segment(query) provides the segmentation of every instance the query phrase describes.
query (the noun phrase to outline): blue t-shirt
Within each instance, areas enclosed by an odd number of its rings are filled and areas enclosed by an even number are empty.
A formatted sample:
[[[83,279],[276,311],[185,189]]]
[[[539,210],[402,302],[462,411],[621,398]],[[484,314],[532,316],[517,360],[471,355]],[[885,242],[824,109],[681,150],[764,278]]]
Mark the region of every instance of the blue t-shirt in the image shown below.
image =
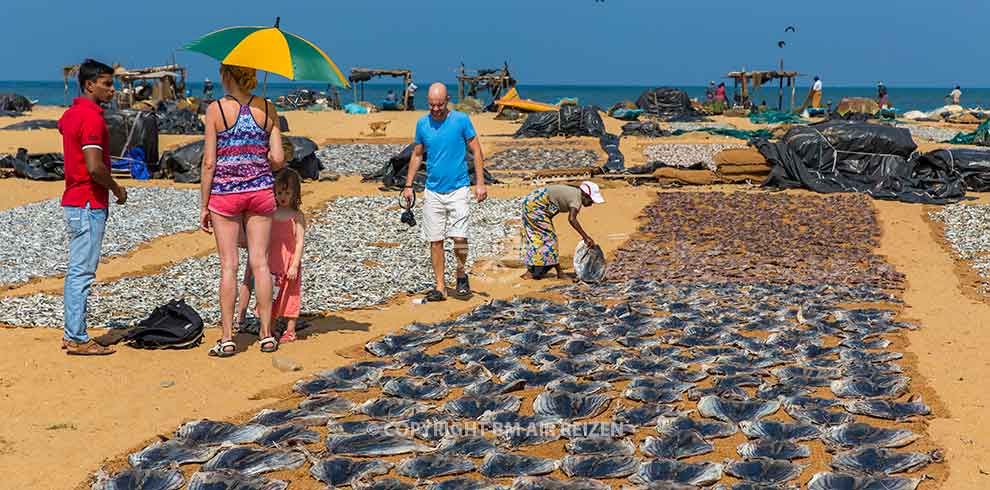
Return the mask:
[[[470,185],[470,180],[466,163],[467,141],[476,137],[476,132],[468,116],[461,112],[451,110],[443,121],[436,121],[428,114],[417,121],[415,136],[415,144],[422,144],[424,148],[427,179],[426,189],[438,193],[449,193]]]

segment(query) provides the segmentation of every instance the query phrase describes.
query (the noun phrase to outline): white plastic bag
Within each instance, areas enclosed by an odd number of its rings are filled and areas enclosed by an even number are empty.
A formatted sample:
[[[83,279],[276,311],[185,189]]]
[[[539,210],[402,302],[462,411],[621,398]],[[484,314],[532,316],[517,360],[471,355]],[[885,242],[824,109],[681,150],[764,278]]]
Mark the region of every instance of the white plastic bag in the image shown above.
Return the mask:
[[[584,282],[595,283],[602,281],[606,274],[607,265],[604,254],[599,246],[589,248],[582,239],[578,245],[574,257],[573,264],[576,275],[579,280]]]

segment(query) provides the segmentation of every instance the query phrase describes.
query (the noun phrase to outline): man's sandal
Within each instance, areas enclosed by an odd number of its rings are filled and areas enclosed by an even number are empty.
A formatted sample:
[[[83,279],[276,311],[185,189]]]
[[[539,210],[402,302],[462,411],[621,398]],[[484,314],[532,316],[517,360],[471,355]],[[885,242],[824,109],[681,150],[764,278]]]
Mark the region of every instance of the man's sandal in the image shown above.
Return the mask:
[[[425,297],[426,301],[431,302],[436,302],[445,301],[446,297],[438,290],[434,289],[426,293]]]
[[[272,353],[278,350],[278,344],[277,340],[273,337],[269,336],[264,338],[260,340],[261,352],[268,353]]]
[[[78,343],[70,342],[66,347],[66,354],[70,355],[87,356],[101,356],[113,354],[116,351],[112,348],[101,345],[92,340],[90,340],[84,343]]]
[[[236,344],[231,340],[226,341],[218,340],[216,344],[209,350],[208,354],[212,357],[217,357],[224,358],[233,356],[236,352]]]

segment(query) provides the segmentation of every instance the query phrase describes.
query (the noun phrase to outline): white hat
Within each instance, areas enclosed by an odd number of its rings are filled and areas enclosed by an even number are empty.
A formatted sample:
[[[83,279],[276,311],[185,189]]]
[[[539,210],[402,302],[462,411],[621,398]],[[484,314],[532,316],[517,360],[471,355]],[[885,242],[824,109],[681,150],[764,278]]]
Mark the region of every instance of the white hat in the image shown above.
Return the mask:
[[[589,181],[585,181],[581,183],[580,188],[583,193],[589,196],[594,203],[599,204],[604,203],[605,200],[600,191],[599,187],[596,183]]]

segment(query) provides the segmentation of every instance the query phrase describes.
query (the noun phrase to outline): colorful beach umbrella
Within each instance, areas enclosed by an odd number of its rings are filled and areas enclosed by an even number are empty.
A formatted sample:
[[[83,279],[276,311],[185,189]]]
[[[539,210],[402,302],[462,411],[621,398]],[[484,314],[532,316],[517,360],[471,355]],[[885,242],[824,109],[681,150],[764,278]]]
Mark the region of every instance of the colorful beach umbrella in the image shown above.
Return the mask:
[[[231,27],[215,31],[185,46],[186,50],[202,53],[225,64],[248,67],[277,74],[289,79],[326,82],[339,87],[350,87],[347,79],[332,60],[317,46],[301,37],[280,30],[278,18],[273,27],[251,26]]]

